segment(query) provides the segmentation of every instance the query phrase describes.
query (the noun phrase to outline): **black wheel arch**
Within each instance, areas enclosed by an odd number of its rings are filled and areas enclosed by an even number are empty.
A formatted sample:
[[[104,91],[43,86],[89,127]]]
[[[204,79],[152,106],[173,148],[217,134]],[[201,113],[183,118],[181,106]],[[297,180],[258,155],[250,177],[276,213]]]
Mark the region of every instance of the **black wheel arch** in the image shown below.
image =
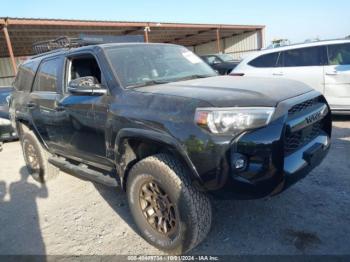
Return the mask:
[[[151,155],[154,155],[160,153],[165,153],[174,156],[185,165],[189,170],[190,178],[199,189],[202,189],[202,181],[197,171],[185,150],[176,140],[176,139],[167,134],[152,130],[148,130],[133,128],[126,128],[119,131],[116,137],[114,150],[116,167],[121,180],[122,186],[125,189],[128,173],[132,166],[138,161]]]
[[[24,132],[23,128],[27,128],[29,130],[33,132],[40,142],[43,147],[47,149],[47,146],[43,139],[41,137],[39,133],[32,122],[30,120],[18,118],[16,120],[16,129],[18,133],[19,134]]]
[[[39,133],[36,129],[32,122],[28,120],[24,119],[16,119],[16,130],[19,136],[25,132],[25,128],[26,129],[34,133],[37,138],[41,144],[45,149],[48,149],[47,145],[41,137]]]

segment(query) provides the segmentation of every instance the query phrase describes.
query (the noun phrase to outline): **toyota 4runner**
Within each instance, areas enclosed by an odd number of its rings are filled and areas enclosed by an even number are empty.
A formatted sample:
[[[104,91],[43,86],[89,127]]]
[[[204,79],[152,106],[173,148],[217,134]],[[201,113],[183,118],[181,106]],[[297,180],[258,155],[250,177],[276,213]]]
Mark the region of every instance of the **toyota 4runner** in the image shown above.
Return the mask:
[[[125,190],[132,215],[143,238],[153,245],[171,253],[183,253],[193,248],[203,240],[210,229],[212,217],[209,195],[218,197],[248,199],[262,197],[279,193],[304,176],[322,161],[329,149],[331,132],[331,119],[329,107],[324,97],[318,92],[299,82],[264,78],[242,78],[231,76],[219,76],[197,56],[182,46],[167,44],[121,43],[83,46],[76,48],[64,48],[35,56],[21,65],[14,84],[16,90],[12,95],[10,112],[13,125],[18,131],[27,168],[34,178],[43,182],[57,175],[60,170],[110,186],[119,186]]]

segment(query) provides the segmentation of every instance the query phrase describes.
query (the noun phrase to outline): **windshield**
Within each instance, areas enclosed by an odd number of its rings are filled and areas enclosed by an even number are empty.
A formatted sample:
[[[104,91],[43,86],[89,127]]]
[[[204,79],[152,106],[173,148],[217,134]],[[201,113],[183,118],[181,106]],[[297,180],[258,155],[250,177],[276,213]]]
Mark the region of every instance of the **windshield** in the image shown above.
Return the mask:
[[[196,78],[207,77],[217,75],[206,63],[204,63],[201,59],[184,47],[173,45],[139,45],[117,46],[106,48],[106,54],[119,80],[124,87],[129,88],[177,81]]]
[[[226,62],[232,61],[234,60],[232,56],[228,54],[221,54],[217,55],[220,59]]]

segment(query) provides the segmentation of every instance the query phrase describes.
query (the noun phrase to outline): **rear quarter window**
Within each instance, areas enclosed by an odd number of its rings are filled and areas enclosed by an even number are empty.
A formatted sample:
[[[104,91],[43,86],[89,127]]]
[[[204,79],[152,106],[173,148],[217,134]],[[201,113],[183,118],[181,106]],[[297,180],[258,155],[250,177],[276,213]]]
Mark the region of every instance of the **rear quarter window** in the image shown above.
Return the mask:
[[[35,60],[37,61],[31,61],[21,65],[19,68],[17,75],[13,84],[14,88],[19,91],[24,91],[29,92],[31,89],[35,75],[37,69],[40,61]]]
[[[254,67],[265,68],[274,67],[277,65],[278,55],[279,57],[279,52],[274,52],[276,53],[271,53],[263,55],[260,56],[249,62],[248,64]]]
[[[329,45],[328,48],[328,60],[330,65],[350,65],[350,43],[345,43],[347,44],[343,44]]]

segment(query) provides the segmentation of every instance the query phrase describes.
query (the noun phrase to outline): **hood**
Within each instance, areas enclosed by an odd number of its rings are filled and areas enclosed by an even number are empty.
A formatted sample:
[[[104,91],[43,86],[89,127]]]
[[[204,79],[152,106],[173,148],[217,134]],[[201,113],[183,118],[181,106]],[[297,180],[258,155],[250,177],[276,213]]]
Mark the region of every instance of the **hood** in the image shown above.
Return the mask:
[[[281,101],[312,91],[310,87],[300,82],[282,79],[248,77],[223,76],[212,77],[197,79],[143,87],[135,89],[140,92],[150,92],[155,94],[175,96],[183,97],[205,101],[216,107],[253,106],[264,106],[268,107],[275,106]]]

